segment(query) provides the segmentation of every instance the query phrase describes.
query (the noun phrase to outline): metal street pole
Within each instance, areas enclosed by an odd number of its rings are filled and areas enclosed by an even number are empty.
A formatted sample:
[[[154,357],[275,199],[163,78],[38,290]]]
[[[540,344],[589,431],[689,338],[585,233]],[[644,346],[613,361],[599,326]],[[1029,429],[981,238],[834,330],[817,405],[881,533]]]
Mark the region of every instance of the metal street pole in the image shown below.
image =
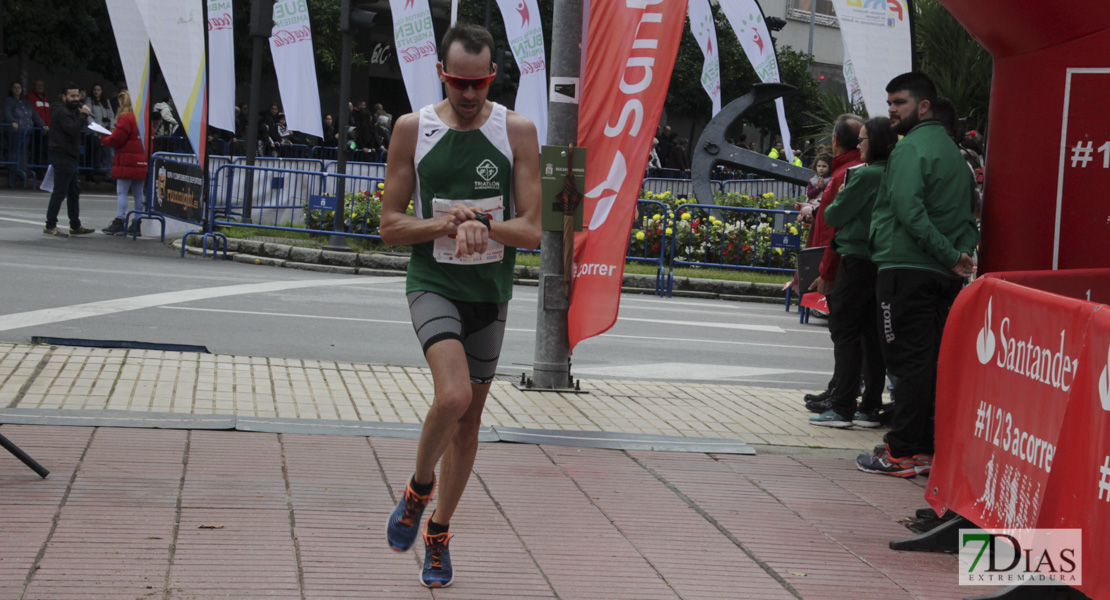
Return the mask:
[[[813,49],[815,26],[815,19],[817,0],[811,0],[811,4],[809,30],[808,49],[807,53],[810,60],[809,69],[812,74],[813,66]]]
[[[347,135],[349,115],[350,79],[352,44],[352,34],[350,20],[350,0],[341,0],[340,30],[342,34],[340,96],[337,159],[336,209],[334,213],[333,232],[341,231],[344,227],[344,220],[347,149]],[[324,249],[335,251],[352,251],[346,242],[346,237],[333,233]]]
[[[252,39],[251,89],[248,110],[248,122],[245,154],[247,167],[254,167],[258,144],[258,129],[261,80],[261,66],[265,41],[272,33],[272,17],[274,0],[252,0],[249,34]],[[243,223],[251,223],[253,192],[253,168],[247,168],[245,184]]]
[[[536,345],[533,367],[533,386],[542,389],[571,389],[569,333],[567,319],[569,302],[564,289],[563,240],[561,232],[545,230],[542,234]],[[583,0],[555,0],[553,13],[551,76],[579,78],[580,73]],[[577,143],[578,107],[576,103],[552,102],[548,109],[548,145],[563,146]],[[575,98],[581,98],[581,83],[575,91]]]

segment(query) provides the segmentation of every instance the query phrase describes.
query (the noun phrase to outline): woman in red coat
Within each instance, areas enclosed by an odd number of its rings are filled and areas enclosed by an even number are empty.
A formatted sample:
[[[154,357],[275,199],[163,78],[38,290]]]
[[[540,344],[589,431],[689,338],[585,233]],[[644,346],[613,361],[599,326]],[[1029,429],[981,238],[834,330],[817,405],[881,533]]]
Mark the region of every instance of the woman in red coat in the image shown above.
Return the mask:
[[[108,227],[101,231],[110,235],[126,235],[124,218],[127,211],[127,198],[129,190],[134,200],[134,211],[144,211],[144,186],[147,173],[148,161],[139,134],[138,126],[128,91],[121,91],[118,96],[119,106],[116,117],[116,125],[111,135],[101,137],[103,145],[117,149],[113,158],[111,175],[116,180],[117,194],[117,216]]]

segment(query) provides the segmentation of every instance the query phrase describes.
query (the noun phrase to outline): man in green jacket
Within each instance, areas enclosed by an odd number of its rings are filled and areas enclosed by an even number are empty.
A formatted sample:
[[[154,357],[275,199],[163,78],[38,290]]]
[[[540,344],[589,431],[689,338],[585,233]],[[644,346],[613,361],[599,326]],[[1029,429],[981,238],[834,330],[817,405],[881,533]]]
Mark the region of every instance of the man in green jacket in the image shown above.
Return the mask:
[[[979,240],[974,217],[974,181],[956,145],[934,117],[932,106],[937,97],[935,84],[925,75],[913,71],[894,78],[887,86],[889,114],[896,133],[905,135],[892,152],[876,198],[870,230],[871,257],[878,269],[876,289],[883,354],[889,372],[897,378],[894,391],[895,411],[886,445],[874,455],[859,455],[857,465],[862,471],[907,477],[930,472],[934,447],[934,422],[937,363],[944,324],[951,307],[964,282],[974,271],[971,256]]]

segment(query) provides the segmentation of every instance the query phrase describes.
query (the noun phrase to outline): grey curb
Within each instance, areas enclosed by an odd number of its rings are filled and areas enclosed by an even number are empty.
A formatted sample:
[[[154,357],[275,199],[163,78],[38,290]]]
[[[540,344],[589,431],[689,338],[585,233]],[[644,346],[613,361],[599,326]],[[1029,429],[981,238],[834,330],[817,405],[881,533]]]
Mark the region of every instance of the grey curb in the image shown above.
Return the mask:
[[[404,274],[409,260],[408,255],[388,252],[348,253],[249,240],[228,239],[228,259],[247,264],[293,268],[332,273],[380,276],[395,276]],[[784,293],[781,285],[775,284],[675,277],[671,295],[681,297],[771,303],[783,303]],[[655,294],[655,276],[625,273],[621,290],[626,293]],[[529,266],[516,266],[516,283],[526,285],[537,285],[538,268]],[[201,256],[200,247],[186,246],[186,253]],[[181,240],[174,240],[170,246],[179,251]]]

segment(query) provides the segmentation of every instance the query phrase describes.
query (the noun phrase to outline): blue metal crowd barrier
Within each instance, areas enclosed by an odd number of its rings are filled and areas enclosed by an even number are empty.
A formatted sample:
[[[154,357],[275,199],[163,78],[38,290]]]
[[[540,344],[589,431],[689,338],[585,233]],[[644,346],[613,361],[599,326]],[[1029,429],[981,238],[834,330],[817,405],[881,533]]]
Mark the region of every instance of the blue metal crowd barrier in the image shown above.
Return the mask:
[[[645,178],[641,186],[642,191],[649,191],[655,194],[661,194],[669,191],[676,199],[689,199],[693,200],[694,192],[693,181],[689,179],[655,178]],[[705,203],[713,202],[713,198],[701,199]]]
[[[806,191],[805,187],[774,179],[734,179],[720,182],[721,191],[725,193],[737,193],[750,196],[760,196],[768,192],[773,193],[776,198],[794,198],[805,195]]]
[[[386,153],[379,151],[370,151],[356,150],[354,151],[348,151],[347,156],[348,162],[377,163],[384,163]],[[334,146],[317,146],[312,149],[311,156],[314,158],[326,161],[334,161],[338,160],[338,149]]]
[[[756,209],[703,204],[685,204],[675,208],[673,233],[670,237],[670,268],[667,284],[668,292],[673,284],[673,271],[675,266],[696,266],[778,273],[793,273],[796,269],[788,264],[796,261],[801,245],[801,234],[788,232],[792,225],[783,224],[786,231],[773,231],[776,218],[781,221],[798,212],[767,209]],[[705,223],[716,219],[715,214],[722,215],[719,226]],[[682,212],[691,213],[691,219],[681,219]]]
[[[276,145],[277,158],[304,159],[311,158],[311,153],[310,149],[307,145],[289,144]]]
[[[188,137],[174,136],[160,136],[154,138],[152,147],[154,153],[193,154],[193,149]]]
[[[641,229],[645,234],[643,240],[637,240],[635,227],[630,235],[626,252],[626,261],[644,263],[653,263],[657,265],[656,280],[656,294],[662,296],[669,296],[669,289],[666,284],[666,274],[665,257],[667,249],[667,236],[665,230],[667,219],[668,209],[662,202],[641,199],[637,201],[636,222],[640,223]],[[638,253],[633,251],[633,247],[637,242],[643,242],[642,247]],[[654,219],[654,215],[660,215],[660,224]],[[661,230],[653,234],[649,228]]]
[[[355,174],[342,175],[320,171],[297,170],[262,166],[250,167],[237,161],[217,168],[215,190],[209,211],[211,225],[245,227],[267,230],[282,230],[324,235],[334,234],[380,241],[378,222],[380,218],[380,203],[375,194],[382,179]],[[346,181],[346,194],[353,200],[343,208],[348,231],[334,231],[333,212],[324,208],[312,208],[329,199],[323,194],[326,189],[334,190],[340,177]],[[253,186],[250,223],[243,220],[247,173],[252,173]],[[330,200],[338,203],[333,193]]]

